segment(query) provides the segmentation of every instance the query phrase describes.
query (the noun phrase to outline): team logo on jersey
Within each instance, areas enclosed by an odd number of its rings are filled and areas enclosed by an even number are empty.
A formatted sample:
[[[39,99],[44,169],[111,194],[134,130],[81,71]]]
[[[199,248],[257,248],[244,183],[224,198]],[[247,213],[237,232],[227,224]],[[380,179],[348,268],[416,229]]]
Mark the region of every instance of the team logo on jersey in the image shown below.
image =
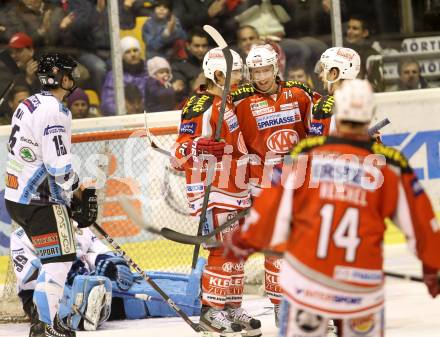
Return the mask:
[[[238,136],[237,145],[238,150],[243,154],[248,154],[248,152],[244,139],[242,135],[242,132],[240,131]]]
[[[266,142],[267,148],[271,151],[276,153],[280,153],[284,154],[292,150],[294,146],[298,143],[299,139],[299,135],[295,130],[287,129],[283,129],[275,132],[271,134],[268,138]]]
[[[189,122],[187,123],[182,123],[180,126],[180,134],[189,134],[194,135],[197,127],[197,123],[193,122]]]
[[[43,134],[46,136],[54,133],[65,133],[66,131],[64,126],[62,125],[56,125],[50,126],[48,125],[44,130]]]
[[[322,135],[324,127],[322,123],[312,123],[311,125],[309,134],[312,135]]]
[[[22,102],[28,109],[30,113],[33,113],[36,109],[41,103],[38,98],[38,97],[34,95],[30,97]]]
[[[374,329],[375,325],[374,315],[373,314],[362,317],[350,319],[348,323],[351,330],[357,334],[359,334],[364,335],[369,333]]]
[[[255,103],[251,103],[250,106],[251,111],[255,111],[268,107],[268,103],[265,99],[264,101],[260,101]]]
[[[36,159],[35,153],[28,147],[22,147],[20,150],[20,156],[24,161],[29,162],[34,162]]]
[[[19,185],[18,181],[18,177],[9,173],[7,173],[6,176],[6,183],[5,183],[8,188],[14,189],[18,189]]]
[[[238,129],[238,120],[236,115],[231,115],[233,116],[225,120],[226,124],[227,122],[228,128],[231,133]]]
[[[301,121],[301,115],[299,109],[294,109],[292,110],[285,111],[264,115],[256,118],[257,126],[258,130],[263,130],[269,128],[282,125],[286,125],[293,124],[297,122]]]

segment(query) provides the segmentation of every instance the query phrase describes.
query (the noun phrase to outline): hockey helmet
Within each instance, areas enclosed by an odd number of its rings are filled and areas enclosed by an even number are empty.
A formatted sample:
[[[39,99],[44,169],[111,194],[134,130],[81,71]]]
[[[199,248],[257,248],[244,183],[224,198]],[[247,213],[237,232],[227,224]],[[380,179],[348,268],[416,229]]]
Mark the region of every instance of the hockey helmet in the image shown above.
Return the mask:
[[[61,85],[61,80],[63,75],[67,75],[71,79],[75,81],[79,78],[79,73],[77,69],[77,62],[72,58],[68,55],[59,53],[50,53],[42,56],[39,60],[38,68],[37,73],[40,83],[44,86],[51,87],[57,87]]]
[[[203,61],[203,69],[205,77],[211,80],[216,84],[215,75],[214,77],[215,71],[221,71],[226,77],[226,61],[223,54],[222,48],[217,47],[208,51],[205,55]],[[243,63],[241,58],[239,54],[230,48],[233,59],[232,71],[237,70],[243,71]]]
[[[333,47],[326,50],[321,56],[319,63],[321,68],[324,72],[324,77],[329,83],[333,83],[341,79],[355,79],[360,71],[360,57],[358,53],[352,49],[348,48],[340,47]],[[328,81],[328,74],[332,68],[336,68],[340,71],[338,77],[334,80]]]
[[[278,54],[270,44],[266,44],[262,45],[254,45],[249,52],[246,58],[246,64],[249,69],[272,65],[274,70],[274,76],[278,75]]]
[[[339,89],[337,89],[334,95],[336,112],[335,116],[336,120],[339,120],[362,123],[369,123],[373,117],[374,111],[374,99],[372,87],[367,80],[353,79],[355,80],[345,81]]]

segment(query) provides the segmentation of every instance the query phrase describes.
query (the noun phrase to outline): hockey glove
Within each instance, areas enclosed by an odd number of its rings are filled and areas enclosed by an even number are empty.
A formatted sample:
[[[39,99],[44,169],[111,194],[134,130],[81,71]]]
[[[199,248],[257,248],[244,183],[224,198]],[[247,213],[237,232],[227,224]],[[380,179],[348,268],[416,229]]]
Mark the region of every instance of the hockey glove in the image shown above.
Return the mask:
[[[115,281],[118,287],[122,290],[126,291],[130,288],[133,283],[133,276],[126,262],[123,258],[117,256],[101,255],[103,254],[97,256],[96,273],[98,275],[107,277],[111,280]]]
[[[81,228],[89,227],[91,225],[96,222],[97,217],[98,213],[98,205],[97,201],[96,190],[92,188],[87,188],[82,191],[80,198],[74,194],[71,204],[71,208],[72,218],[78,223],[78,227]]]
[[[221,161],[223,155],[228,152],[229,149],[225,146],[231,147],[227,143],[223,142],[218,142],[214,140],[207,138],[198,137],[186,143],[188,144],[185,150],[185,155],[192,155],[194,161],[198,161],[194,159],[202,155],[211,155],[215,156],[217,160]]]
[[[78,275],[88,275],[89,273],[88,268],[87,270],[86,266],[83,261],[79,260],[76,260],[72,265],[72,266],[68,273],[67,278],[67,282],[70,286],[73,284],[74,278]]]
[[[428,291],[433,298],[435,298],[440,292],[440,275],[438,270],[430,267],[424,264],[423,267],[423,280],[428,289]]]

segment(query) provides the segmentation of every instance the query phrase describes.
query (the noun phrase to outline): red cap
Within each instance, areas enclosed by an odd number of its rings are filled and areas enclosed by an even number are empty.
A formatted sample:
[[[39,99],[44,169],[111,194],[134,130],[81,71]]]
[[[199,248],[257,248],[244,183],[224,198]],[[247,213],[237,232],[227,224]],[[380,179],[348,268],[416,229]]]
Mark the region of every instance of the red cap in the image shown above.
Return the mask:
[[[10,39],[8,45],[9,48],[26,48],[33,47],[33,42],[31,37],[25,33],[21,32],[14,34]]]

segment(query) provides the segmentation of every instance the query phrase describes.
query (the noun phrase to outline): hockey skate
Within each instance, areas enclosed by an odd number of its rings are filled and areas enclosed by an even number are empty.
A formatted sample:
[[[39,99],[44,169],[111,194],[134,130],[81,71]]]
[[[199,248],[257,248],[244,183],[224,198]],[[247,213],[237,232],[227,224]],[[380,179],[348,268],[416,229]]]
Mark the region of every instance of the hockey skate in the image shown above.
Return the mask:
[[[280,304],[274,304],[274,308],[275,322],[276,327],[279,327],[279,320],[280,308]]]
[[[31,321],[31,325],[29,335],[29,337],[37,337],[44,336],[45,330],[45,323],[42,322],[37,319],[35,321],[33,320]]]
[[[44,333],[42,336],[47,337],[76,337],[76,332],[65,327],[57,316],[56,315],[54,321],[53,325],[45,324],[45,328]]]
[[[90,292],[87,302],[87,308],[85,314],[86,319],[84,319],[83,324],[84,330],[93,331],[97,329],[103,306],[105,304],[105,300],[106,290],[104,285],[100,285],[94,287]]]
[[[228,313],[225,311],[205,306],[202,306],[201,314],[200,319],[200,325],[208,331],[220,333],[222,337],[230,334],[234,334],[242,330],[241,325],[233,322],[229,317]]]
[[[227,308],[226,310],[228,314],[230,319],[235,323],[239,324],[246,332],[241,335],[249,337],[258,337],[262,335],[260,328],[261,328],[261,324],[260,320],[255,319],[248,315],[244,309],[240,307],[241,308]]]

